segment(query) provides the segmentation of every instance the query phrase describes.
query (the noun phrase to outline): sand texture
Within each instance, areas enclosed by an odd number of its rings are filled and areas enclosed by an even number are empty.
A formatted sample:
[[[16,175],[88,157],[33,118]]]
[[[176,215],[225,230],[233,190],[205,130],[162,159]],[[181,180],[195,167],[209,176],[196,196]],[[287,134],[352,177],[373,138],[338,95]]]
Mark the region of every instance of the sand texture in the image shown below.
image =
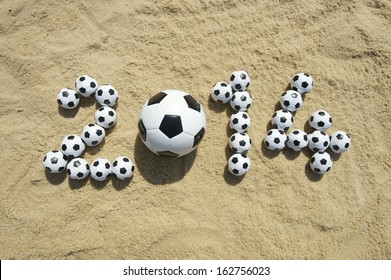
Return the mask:
[[[320,1],[315,0],[297,1],[182,0],[144,1],[15,1],[0,1],[0,138],[2,163],[0,167],[0,259],[391,259],[390,105],[391,101],[391,2],[386,0]],[[119,91],[118,124],[108,132],[104,143],[94,148],[88,147],[83,157],[90,162],[99,156],[112,160],[121,155],[129,156],[136,163],[136,172],[130,181],[109,180],[103,184],[91,181],[71,182],[65,174],[55,175],[46,173],[40,162],[47,151],[58,148],[63,136],[72,133],[79,134],[85,124],[92,122],[97,105],[94,98],[82,99],[79,109],[69,111],[58,109],[55,96],[61,87],[74,87],[74,80],[81,74],[90,74],[101,84],[111,83]],[[314,90],[306,96],[303,108],[296,113],[293,128],[311,131],[307,123],[311,113],[319,109],[328,110],[334,121],[328,133],[343,129],[351,135],[351,149],[339,157],[331,153],[335,161],[331,172],[320,177],[309,169],[310,150],[297,153],[287,149],[279,153],[267,151],[262,143],[274,111],[280,108],[279,98],[296,72],[310,72],[314,78]],[[138,137],[137,121],[140,108],[149,97],[164,89],[179,89],[190,93],[202,103],[207,117],[207,130],[203,140],[195,152],[178,159],[159,157],[151,153]],[[228,173],[225,162],[232,153],[227,147],[227,139],[232,132],[227,125],[232,109],[211,101],[210,90],[215,82],[228,80],[232,71],[245,69],[253,79],[249,89],[254,102],[248,112],[252,120],[249,132],[253,145],[248,154],[252,163],[250,172],[244,177],[236,178]]]

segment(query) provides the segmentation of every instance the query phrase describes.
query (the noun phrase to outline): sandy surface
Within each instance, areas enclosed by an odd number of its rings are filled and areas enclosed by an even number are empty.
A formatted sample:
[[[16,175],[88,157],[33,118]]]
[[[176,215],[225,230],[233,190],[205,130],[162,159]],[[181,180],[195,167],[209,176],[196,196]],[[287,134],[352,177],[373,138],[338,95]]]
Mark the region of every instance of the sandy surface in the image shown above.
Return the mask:
[[[0,259],[391,259],[390,111],[391,97],[391,5],[389,1],[239,1],[235,0],[201,1],[182,0],[146,1],[87,1],[83,4],[76,1],[4,1],[0,2],[0,136],[2,164],[0,168]],[[76,76],[89,73],[101,83],[111,83],[119,92],[118,123],[108,134],[104,143],[96,148],[88,148],[84,156],[89,162],[98,157],[112,159],[125,154],[135,161],[137,169],[132,181],[109,180],[105,183],[95,183],[89,180],[80,183],[70,182],[65,174],[57,175],[45,174],[40,161],[47,151],[57,148],[64,135],[80,132],[85,124],[92,122],[96,106],[94,99],[83,99],[79,108],[69,112],[57,109],[55,95],[62,86],[73,87]],[[293,128],[310,130],[306,123],[310,114],[317,109],[326,109],[332,116],[335,124],[326,132],[345,130],[352,136],[351,150],[335,159],[333,170],[322,177],[315,175],[308,167],[310,152],[295,153],[287,150],[277,154],[265,150],[262,141],[281,95],[294,73],[308,70],[314,77],[314,90],[305,98],[304,107],[296,114]],[[155,93],[170,88],[181,89],[194,95],[203,105],[207,115],[207,132],[197,151],[180,159],[160,158],[149,152],[138,138],[137,117],[142,104]],[[209,96],[211,86],[218,81],[227,80],[231,71],[245,69],[253,79],[249,91],[254,98],[249,113],[253,121],[249,132],[254,145],[248,154],[252,161],[251,171],[241,180],[232,176],[226,171],[226,160],[232,154],[227,148],[227,138],[231,133],[227,126],[231,110],[212,101]]]

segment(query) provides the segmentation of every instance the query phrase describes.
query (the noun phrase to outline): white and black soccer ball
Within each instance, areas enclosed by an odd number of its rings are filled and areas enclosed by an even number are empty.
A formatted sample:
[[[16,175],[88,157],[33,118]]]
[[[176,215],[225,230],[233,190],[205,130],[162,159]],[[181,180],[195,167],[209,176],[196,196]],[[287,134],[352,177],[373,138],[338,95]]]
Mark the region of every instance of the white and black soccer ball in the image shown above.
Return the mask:
[[[243,70],[238,70],[240,71],[235,71],[231,74],[229,83],[232,88],[233,92],[240,91],[246,91],[250,84],[250,77],[247,72]]]
[[[281,95],[280,99],[280,103],[283,108],[283,109],[293,112],[301,108],[303,103],[303,102],[301,94],[296,91],[292,90],[287,90]]]
[[[43,167],[51,173],[59,173],[65,170],[67,163],[67,158],[61,151],[57,150],[52,150],[45,155],[42,161]]]
[[[96,124],[87,124],[83,129],[81,136],[82,140],[84,141],[87,146],[95,146],[101,143],[103,140],[105,136],[105,132],[104,128]]]
[[[85,148],[85,144],[79,135],[71,134],[64,137],[61,143],[61,149],[62,153],[69,157],[78,157],[84,152]]]
[[[76,79],[75,84],[76,91],[80,94],[85,97],[89,97],[93,95],[96,91],[99,85],[98,84],[96,80],[92,77],[88,75],[82,75]]]
[[[250,126],[251,122],[251,118],[249,116],[246,112],[243,112],[239,111],[241,112],[236,112],[231,115],[230,118],[229,124],[230,128],[236,131],[241,133],[246,131]]]
[[[101,106],[106,106],[113,107],[116,103],[118,99],[118,93],[116,89],[111,85],[106,84],[108,85],[103,85],[99,86],[97,90],[95,95],[96,99]]]
[[[156,94],[147,101],[142,108],[139,117],[138,125],[140,137],[149,150],[159,155],[178,157],[189,153],[196,148],[202,139],[206,128],[206,118],[204,110],[199,102],[193,97],[184,91],[176,90],[166,90]]]
[[[330,171],[333,165],[333,162],[330,156],[327,152],[322,151],[318,152],[317,152],[311,157],[310,162],[310,167],[315,173],[322,174],[326,173]]]
[[[320,151],[324,151],[328,148],[330,143],[329,136],[323,131],[318,131],[318,130],[308,135],[308,148],[313,151],[316,152]]]
[[[240,154],[233,154],[228,160],[228,169],[230,173],[236,176],[242,176],[246,174],[249,171],[250,167],[250,160],[246,155]]]
[[[211,92],[211,96],[213,100],[222,103],[228,103],[230,100],[232,96],[232,89],[230,85],[228,83],[224,82],[219,82],[213,85]]]
[[[95,113],[95,120],[96,124],[104,128],[108,128],[112,127],[116,124],[117,118],[117,114],[115,110],[113,108],[109,107],[101,107],[97,109]]]
[[[107,179],[110,175],[112,172],[112,167],[110,161],[106,159],[102,158],[97,158],[99,159],[94,160],[91,165],[90,168],[91,178],[98,181],[103,181]]]
[[[311,127],[317,130],[322,131],[323,131],[331,127],[332,123],[332,119],[329,113],[324,110],[319,110],[312,113],[309,119],[309,123]]]
[[[252,98],[250,94],[246,91],[238,91],[234,93],[233,94],[231,98],[230,103],[230,104],[233,109],[237,111],[247,111],[250,107],[252,103]]]
[[[275,125],[278,130],[282,130],[285,131],[289,129],[293,123],[293,117],[292,113],[284,109],[282,109],[275,112],[272,117],[272,124]]]
[[[265,138],[264,139],[264,143],[265,145],[269,150],[278,151],[282,150],[285,147],[287,138],[286,133],[285,135],[284,131],[277,129],[270,129],[266,134]]]
[[[123,156],[121,156],[116,158],[113,162],[112,168],[112,172],[118,179],[123,180],[132,177],[132,176],[134,172],[135,168],[134,164],[130,158]]]
[[[295,151],[299,151],[304,148],[307,147],[308,143],[308,135],[304,131],[297,129],[295,129],[287,135],[287,140],[286,144],[287,146]]]
[[[236,153],[241,153],[241,154],[245,153],[250,149],[252,145],[251,140],[248,134],[244,133],[239,133],[237,132],[230,136],[228,143],[229,143],[229,147]]]
[[[350,145],[351,139],[350,141],[350,137],[346,132],[342,131],[335,131],[330,137],[330,148],[333,152],[338,153],[346,152],[348,149]]]
[[[67,173],[70,179],[79,180],[85,179],[89,174],[90,172],[90,167],[88,163],[85,159],[79,158],[74,158],[68,163],[67,168]]]
[[[79,94],[75,91],[71,89],[65,88],[61,88],[57,95],[57,102],[60,107],[67,109],[72,109],[76,108],[79,104],[80,100]]]
[[[291,82],[291,89],[296,91],[300,93],[300,94],[304,94],[309,92],[312,90],[313,84],[313,80],[312,76],[307,73],[298,73],[293,76]]]

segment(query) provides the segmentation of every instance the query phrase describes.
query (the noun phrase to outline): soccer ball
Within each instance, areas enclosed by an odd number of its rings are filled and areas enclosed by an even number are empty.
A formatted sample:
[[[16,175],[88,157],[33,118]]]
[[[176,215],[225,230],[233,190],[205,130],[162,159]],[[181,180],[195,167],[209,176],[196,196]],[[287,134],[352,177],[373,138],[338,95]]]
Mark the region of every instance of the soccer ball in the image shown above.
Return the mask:
[[[303,102],[301,94],[296,91],[292,90],[288,90],[282,94],[280,98],[280,102],[282,107],[286,110],[293,112],[297,110],[302,107]]]
[[[118,93],[114,87],[110,85],[101,85],[96,91],[95,98],[96,96],[96,99],[101,106],[106,106],[113,107],[117,101],[118,99]]]
[[[89,124],[84,127],[82,132],[81,135],[82,140],[86,143],[87,146],[95,146],[101,143],[103,140],[105,136],[105,132],[104,128],[98,125],[94,124]]]
[[[250,84],[250,78],[247,72],[242,70],[238,71],[235,71],[231,74],[229,83],[232,88],[233,91],[245,91]]]
[[[67,88],[63,88],[58,92],[57,97],[57,102],[60,107],[67,109],[73,109],[77,107],[80,101],[79,94],[75,91]]]
[[[42,162],[43,163],[43,167],[51,173],[59,173],[66,169],[65,168],[67,164],[67,157],[61,151],[57,150],[52,150],[45,155]]]
[[[241,176],[245,174],[249,171],[250,167],[250,160],[246,155],[240,154],[233,154],[228,160],[228,168],[229,172],[236,176]]]
[[[92,162],[90,170],[91,174],[91,178],[98,181],[103,181],[107,179],[111,173],[112,172],[112,168],[110,162],[106,159],[102,158],[98,158]]]
[[[90,167],[87,161],[81,158],[74,158],[68,163],[67,167],[67,171],[69,178],[76,180],[80,180],[84,179],[89,175],[90,171]]]
[[[77,157],[81,155],[85,149],[85,144],[79,135],[70,134],[63,138],[63,139],[61,143],[61,150],[63,154],[69,157]]]
[[[115,174],[118,179],[123,180],[132,177],[133,173],[134,173],[135,167],[133,163],[128,157],[122,156],[121,157],[117,157],[113,162],[112,169],[112,173]]]
[[[306,73],[299,73],[295,75],[294,75],[291,81],[291,89],[296,91],[300,93],[300,94],[304,94],[310,92],[312,89],[313,85],[313,81],[312,76]]]
[[[196,148],[203,137],[206,127],[206,118],[205,113],[200,103],[193,97],[187,93],[179,90],[165,90],[151,97],[144,105],[141,110],[138,123],[139,133],[140,137],[149,150],[159,155],[178,157],[187,154]]]
[[[289,129],[293,123],[293,115],[288,111],[284,109],[282,109],[275,112],[272,117],[272,124],[276,126],[279,129],[277,130],[281,130],[285,131]]]
[[[224,82],[217,82],[212,88],[211,92],[211,96],[213,100],[222,103],[228,103],[230,100],[232,96],[232,90],[231,86]]]
[[[252,103],[252,98],[250,94],[246,91],[238,91],[234,93],[233,94],[231,98],[230,103],[230,104],[233,109],[237,111],[247,111],[250,107]]]
[[[93,95],[98,87],[98,84],[96,80],[90,76],[88,75],[83,75],[79,77],[76,79],[75,84],[76,91],[80,94],[85,97],[89,97]]]
[[[319,151],[314,154],[311,158],[310,163],[310,168],[315,172],[319,174],[323,174],[327,172],[329,172],[333,165],[333,161],[328,153],[323,151]]]
[[[233,129],[236,131],[241,133],[246,131],[249,127],[251,122],[251,120],[249,116],[246,112],[236,112],[231,115],[229,124],[231,129]]]
[[[308,148],[313,151],[316,152],[320,151],[324,151],[329,147],[329,143],[330,143],[328,135],[325,132],[321,131],[314,131],[314,132],[308,135]]]
[[[297,129],[289,133],[287,137],[287,143],[286,141],[287,146],[295,151],[299,151],[308,145],[308,138],[307,134],[304,131]]]
[[[350,145],[350,141],[351,141],[349,136],[346,132],[342,131],[335,131],[330,137],[330,148],[333,152],[338,153],[346,152],[348,149]]]
[[[252,146],[250,137],[245,133],[237,133],[239,132],[235,133],[229,138],[228,144],[229,142],[229,147],[236,153],[246,153],[251,147]]]
[[[321,131],[323,131],[331,127],[332,123],[332,119],[329,113],[323,110],[318,110],[311,114],[309,121],[310,126],[315,129]]]
[[[265,146],[270,150],[278,151],[283,149],[285,146],[285,145],[287,138],[286,134],[281,130],[275,129],[270,129],[267,133],[264,139]]]
[[[113,109],[109,107],[99,107],[95,113],[95,120],[96,124],[104,128],[109,128],[115,125],[116,124],[117,116],[116,111]]]

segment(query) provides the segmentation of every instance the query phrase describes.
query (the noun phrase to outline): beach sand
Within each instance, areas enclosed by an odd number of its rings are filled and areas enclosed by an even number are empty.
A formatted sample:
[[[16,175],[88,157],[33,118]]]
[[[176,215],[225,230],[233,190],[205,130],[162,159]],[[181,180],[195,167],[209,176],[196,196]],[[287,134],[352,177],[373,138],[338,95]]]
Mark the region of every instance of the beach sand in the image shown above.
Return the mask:
[[[390,107],[391,99],[391,3],[385,0],[343,1],[245,1],[231,0],[95,1],[14,1],[6,0],[0,2],[0,136],[2,164],[0,168],[0,259],[391,259]],[[41,161],[47,151],[58,148],[63,137],[72,133],[79,134],[85,124],[92,122],[97,105],[94,98],[83,98],[78,109],[69,111],[58,109],[55,96],[61,87],[74,87],[74,81],[81,74],[90,74],[101,84],[110,83],[119,91],[118,124],[108,132],[104,143],[94,148],[88,147],[83,157],[90,162],[100,156],[112,160],[124,154],[135,161],[136,171],[132,179],[124,182],[114,179],[99,184],[90,180],[71,182],[64,173],[57,175],[45,173]],[[309,169],[310,150],[297,153],[287,149],[279,153],[267,151],[262,143],[273,113],[279,107],[279,98],[296,72],[310,72],[314,79],[314,88],[305,98],[303,108],[296,112],[293,128],[311,131],[307,123],[311,113],[319,109],[327,110],[333,118],[333,125],[326,133],[343,130],[349,133],[353,142],[348,152],[334,158],[333,170],[321,177]],[[151,153],[138,137],[137,121],[140,108],[149,97],[164,89],[180,89],[192,94],[204,107],[207,118],[207,133],[195,152],[178,159],[158,157]],[[249,131],[253,145],[248,154],[251,160],[251,169],[245,177],[237,178],[227,172],[226,162],[231,153],[227,147],[227,139],[232,132],[227,126],[232,109],[211,101],[210,90],[215,82],[228,80],[233,70],[246,70],[251,77],[250,91],[254,101],[248,112],[252,121]]]

